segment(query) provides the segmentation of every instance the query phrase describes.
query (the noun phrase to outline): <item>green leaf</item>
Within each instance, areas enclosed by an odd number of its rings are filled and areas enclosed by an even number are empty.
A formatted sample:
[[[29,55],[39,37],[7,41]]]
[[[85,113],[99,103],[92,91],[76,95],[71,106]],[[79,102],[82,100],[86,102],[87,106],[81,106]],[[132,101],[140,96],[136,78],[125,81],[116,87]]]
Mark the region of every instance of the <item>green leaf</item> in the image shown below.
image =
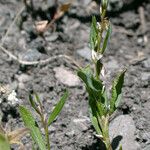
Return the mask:
[[[102,0],[102,7],[105,9],[107,9],[108,4],[108,0]]]
[[[34,91],[35,98],[38,103],[41,104],[40,98],[39,97],[37,93],[35,92]]]
[[[26,127],[30,129],[30,132],[33,139],[39,147],[41,150],[46,150],[45,141],[44,141],[41,133],[36,122],[34,118],[29,110],[22,106],[20,106],[19,109],[20,114]]]
[[[103,63],[102,65],[100,58],[96,63],[96,70],[97,76],[98,78],[100,74],[103,66]]]
[[[36,105],[31,94],[29,94],[29,101],[31,105],[35,110],[36,106]]]
[[[66,101],[68,96],[68,92],[66,91],[60,100],[57,104],[54,109],[50,115],[48,119],[48,125],[49,125],[54,121],[61,111]]]
[[[124,78],[126,70],[124,70],[114,79],[112,87],[112,96],[110,102],[110,112],[112,113],[117,109],[117,105],[118,106],[121,99],[122,89],[124,81]]]
[[[78,75],[82,80],[85,84],[90,95],[92,93],[96,95],[94,96],[98,96],[98,95],[100,96],[103,86],[100,80],[95,79],[92,74],[92,72],[89,66],[86,66],[88,67],[78,70],[77,75],[78,73]]]
[[[92,18],[92,21],[90,33],[90,48],[93,50],[95,50],[96,45],[97,35],[98,30],[97,29],[97,23],[96,18],[94,15]]]
[[[82,80],[85,83],[87,91],[89,94],[89,104],[92,109],[93,112],[94,108],[100,116],[104,115],[106,111],[105,110],[105,103],[104,99],[102,95],[103,89],[103,85],[101,81],[96,79],[97,78],[93,77],[91,70],[89,66],[86,67],[86,68],[78,70],[77,75],[78,73],[78,75]]]
[[[104,39],[103,46],[101,50],[101,54],[103,54],[104,53],[106,48],[108,44],[109,38],[112,31],[112,29],[111,24],[109,24],[106,34],[105,38]]]
[[[99,126],[99,124],[96,116],[93,115],[91,108],[90,109],[89,113],[90,111],[90,117],[92,124],[95,129],[95,131],[96,131],[98,135],[102,135],[101,130]]]
[[[9,141],[8,140],[5,136],[4,134],[0,133],[0,149],[3,150],[11,150],[10,147]]]

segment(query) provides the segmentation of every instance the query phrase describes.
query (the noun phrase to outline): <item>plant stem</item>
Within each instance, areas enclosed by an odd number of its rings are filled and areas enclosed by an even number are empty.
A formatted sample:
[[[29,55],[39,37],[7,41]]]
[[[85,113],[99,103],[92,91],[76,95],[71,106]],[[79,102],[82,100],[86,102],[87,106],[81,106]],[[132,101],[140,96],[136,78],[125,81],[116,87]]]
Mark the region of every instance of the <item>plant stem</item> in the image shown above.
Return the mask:
[[[110,142],[109,131],[109,115],[105,115],[107,116],[103,118],[102,121],[103,127],[102,128],[104,140],[103,141],[105,144],[107,150],[112,150],[111,141]]]
[[[43,113],[40,114],[42,124],[44,129],[45,134],[45,138],[48,150],[50,150],[50,141],[49,137],[48,126],[47,122],[44,117]]]
[[[48,150],[50,150],[50,146],[49,135],[47,122],[45,128],[45,133],[47,144],[47,146]]]

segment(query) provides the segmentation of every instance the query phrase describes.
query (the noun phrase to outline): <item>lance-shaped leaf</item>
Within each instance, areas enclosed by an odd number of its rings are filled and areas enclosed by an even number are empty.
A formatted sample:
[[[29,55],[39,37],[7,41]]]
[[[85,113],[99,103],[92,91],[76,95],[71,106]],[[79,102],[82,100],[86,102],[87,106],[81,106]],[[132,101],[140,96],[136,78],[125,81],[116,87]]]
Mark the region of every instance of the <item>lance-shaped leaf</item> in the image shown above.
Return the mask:
[[[89,66],[86,67],[86,68],[78,70],[77,75],[78,73],[78,75],[82,80],[85,84],[87,88],[89,94],[95,94],[96,98],[97,96],[99,97],[101,93],[103,86],[100,80],[95,79],[92,74],[92,72]]]
[[[60,100],[56,105],[54,109],[50,115],[48,119],[48,125],[49,125],[54,121],[61,111],[67,99],[68,95],[68,91],[66,91]]]
[[[121,99],[122,89],[124,81],[124,78],[126,70],[124,70],[114,79],[112,87],[112,96],[110,102],[110,112],[113,113],[116,109],[119,104],[119,103]]]
[[[100,58],[96,63],[96,71],[98,78],[100,74],[103,66],[103,63],[102,65]]]
[[[102,55],[105,51],[107,47],[109,40],[112,30],[111,24],[109,24],[106,34],[104,39],[103,44],[101,51],[101,53]]]
[[[20,106],[19,109],[20,114],[26,127],[30,129],[30,133],[33,139],[39,147],[40,149],[41,150],[46,150],[45,141],[44,141],[41,133],[36,122],[34,118],[29,110],[22,106]]]
[[[108,3],[109,0],[102,0],[102,7],[105,9],[107,9]]]
[[[97,132],[98,135],[102,135],[101,131],[97,118],[94,114],[91,107],[89,109],[90,114],[90,118],[93,126],[94,127],[96,132]]]
[[[98,113],[101,117],[105,112],[105,106],[104,108],[105,103],[104,99],[102,95],[103,85],[100,80],[98,80],[94,77],[93,76],[91,70],[89,66],[86,67],[86,68],[78,70],[77,75],[78,73],[78,75],[82,80],[85,83],[87,91],[89,94],[89,104],[92,109],[93,107],[95,108],[91,110],[95,110],[94,109],[98,112],[95,113]]]
[[[97,34],[98,30],[97,29],[97,22],[95,16],[93,16],[92,19],[92,21],[90,33],[90,48],[93,50],[95,50],[97,38]]]
[[[29,96],[29,101],[34,110],[39,114],[40,114],[40,112],[35,101],[35,98],[34,100],[31,94]]]

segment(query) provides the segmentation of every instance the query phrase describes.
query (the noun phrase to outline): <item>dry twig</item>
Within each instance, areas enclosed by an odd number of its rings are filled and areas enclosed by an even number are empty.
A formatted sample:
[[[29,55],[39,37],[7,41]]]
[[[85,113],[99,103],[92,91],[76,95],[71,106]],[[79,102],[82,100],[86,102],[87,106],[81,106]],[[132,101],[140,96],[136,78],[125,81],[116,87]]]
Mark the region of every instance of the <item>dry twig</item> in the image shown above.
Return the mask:
[[[64,58],[68,60],[74,64],[77,68],[80,68],[80,65],[72,58],[70,57],[72,56],[64,55],[59,55],[48,58],[44,60],[34,61],[27,61],[21,60],[16,56],[10,52],[5,48],[3,47],[4,41],[5,43],[6,38],[11,30],[12,28],[19,16],[21,14],[25,7],[22,7],[18,13],[17,14],[13,21],[8,28],[4,36],[2,37],[0,45],[0,49],[5,53],[12,59],[19,63],[19,64],[26,65],[32,65],[45,64],[50,62],[56,59],[60,58]],[[55,20],[53,20],[49,25],[49,26],[53,24]]]

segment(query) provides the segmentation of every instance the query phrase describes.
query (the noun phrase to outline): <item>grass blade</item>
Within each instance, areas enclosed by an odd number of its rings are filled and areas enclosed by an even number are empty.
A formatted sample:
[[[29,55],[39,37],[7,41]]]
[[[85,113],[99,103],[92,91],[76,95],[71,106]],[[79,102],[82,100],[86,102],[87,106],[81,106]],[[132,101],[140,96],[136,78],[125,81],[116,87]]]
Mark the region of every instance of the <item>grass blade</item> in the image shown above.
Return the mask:
[[[20,114],[23,120],[26,127],[30,129],[30,133],[33,139],[39,147],[40,149],[41,150],[46,150],[45,141],[44,141],[41,133],[35,120],[30,111],[25,108],[26,107],[20,106],[19,109]]]
[[[66,101],[68,96],[68,92],[66,91],[60,100],[56,105],[54,109],[50,115],[48,119],[48,125],[50,125],[56,118],[61,111]]]

